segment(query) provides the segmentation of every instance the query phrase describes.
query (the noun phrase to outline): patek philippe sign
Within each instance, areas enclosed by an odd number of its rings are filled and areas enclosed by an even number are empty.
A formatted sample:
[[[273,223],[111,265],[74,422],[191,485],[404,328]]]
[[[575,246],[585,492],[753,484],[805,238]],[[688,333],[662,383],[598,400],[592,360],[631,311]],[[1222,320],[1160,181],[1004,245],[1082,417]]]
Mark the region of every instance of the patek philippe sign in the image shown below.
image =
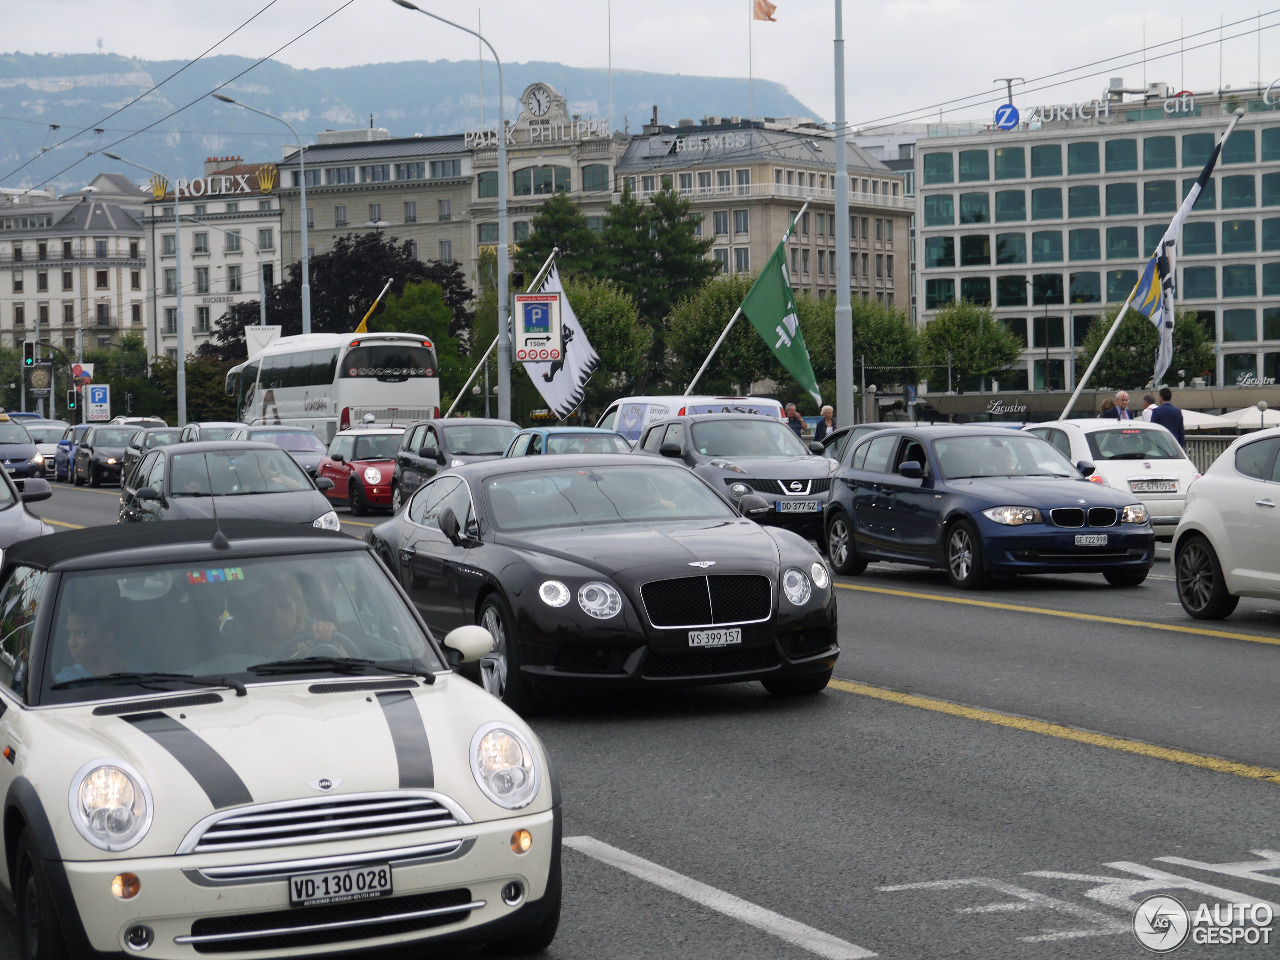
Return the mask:
[[[992,415],[1018,415],[1025,414],[1027,410],[1026,405],[1014,402],[1008,402],[997,398],[990,400],[985,411]]]
[[[546,120],[542,121],[531,121],[526,125],[508,127],[506,131],[506,145],[514,146],[604,138],[608,137],[608,122],[604,120],[588,121],[571,119],[567,121]],[[464,146],[471,147],[497,146],[498,135],[496,130],[464,131]]]

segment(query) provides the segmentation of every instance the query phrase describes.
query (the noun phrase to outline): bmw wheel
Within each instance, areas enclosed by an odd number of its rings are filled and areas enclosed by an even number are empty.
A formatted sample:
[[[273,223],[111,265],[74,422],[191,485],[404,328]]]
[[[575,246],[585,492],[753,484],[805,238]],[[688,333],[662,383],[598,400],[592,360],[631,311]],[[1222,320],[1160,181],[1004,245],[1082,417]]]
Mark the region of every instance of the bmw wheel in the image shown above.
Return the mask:
[[[947,534],[947,571],[953,585],[962,589],[977,589],[987,586],[991,580],[985,569],[979,535],[971,522],[967,520],[959,520],[950,527]]]
[[[865,571],[868,562],[858,557],[850,523],[844,512],[837,512],[828,524],[826,537],[828,554],[835,572],[842,575],[858,575]]]
[[[1189,615],[1198,619],[1222,619],[1230,615],[1237,606],[1239,598],[1228,592],[1220,562],[1208,540],[1196,533],[1185,537],[1178,543],[1174,563],[1177,590],[1180,602]]]
[[[493,650],[478,661],[481,684],[485,690],[516,711],[526,710],[533,702],[533,694],[529,681],[520,672],[518,645],[515,630],[515,620],[505,599],[495,593],[486,598],[480,612],[478,622],[494,639]]]

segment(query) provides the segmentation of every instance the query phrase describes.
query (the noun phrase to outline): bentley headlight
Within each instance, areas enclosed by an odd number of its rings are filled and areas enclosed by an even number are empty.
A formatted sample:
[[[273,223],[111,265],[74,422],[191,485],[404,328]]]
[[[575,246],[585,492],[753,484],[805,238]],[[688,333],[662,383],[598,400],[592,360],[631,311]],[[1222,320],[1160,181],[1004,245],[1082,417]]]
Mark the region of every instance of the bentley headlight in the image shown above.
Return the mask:
[[[339,518],[335,512],[331,510],[325,514],[313,521],[313,527],[320,529],[332,531],[340,531],[341,527]]]
[[[808,577],[800,570],[796,568],[788,568],[783,575],[782,582],[783,593],[792,604],[798,606],[802,605],[808,601],[811,595],[812,585]]]
[[[735,499],[739,499],[751,492],[751,488],[746,484],[739,482],[735,482],[730,487],[730,493]]]
[[[1144,505],[1139,503],[1125,506],[1121,512],[1121,522],[1139,524],[1147,521],[1147,512]]]
[[[549,606],[558,608],[567,605],[571,598],[571,593],[566,585],[561,582],[553,580],[549,580],[542,583],[539,588],[539,597]]]
[[[524,807],[533,801],[539,789],[539,769],[532,749],[518,734],[498,723],[489,723],[479,728],[472,740],[470,761],[474,779],[487,797],[500,806],[512,810]]]
[[[991,508],[982,511],[983,515],[989,519],[1001,524],[1013,526],[1034,523],[1043,523],[1042,513],[1036,508],[1021,506],[999,506]]]
[[[585,583],[578,591],[578,602],[583,611],[597,619],[609,619],[617,615],[622,607],[622,598],[617,589],[610,584],[599,581]]]
[[[820,562],[814,562],[811,567],[810,573],[810,577],[813,583],[817,588],[822,589],[827,588],[830,582],[829,574],[825,565]]]
[[[83,766],[72,780],[69,796],[72,819],[78,831],[91,845],[107,851],[121,851],[133,847],[144,837],[152,822],[153,806],[150,791],[138,772],[123,762],[112,760],[97,760]]]

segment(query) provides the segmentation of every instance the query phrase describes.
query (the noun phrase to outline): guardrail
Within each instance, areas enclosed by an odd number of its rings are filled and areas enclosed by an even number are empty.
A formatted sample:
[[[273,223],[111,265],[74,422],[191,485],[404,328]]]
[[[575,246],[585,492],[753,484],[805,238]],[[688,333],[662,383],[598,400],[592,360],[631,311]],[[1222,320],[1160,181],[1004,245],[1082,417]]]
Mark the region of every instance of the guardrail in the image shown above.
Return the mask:
[[[1239,437],[1231,435],[1213,435],[1203,436],[1189,435],[1186,439],[1186,452],[1198,471],[1205,472],[1208,468],[1227,447]]]

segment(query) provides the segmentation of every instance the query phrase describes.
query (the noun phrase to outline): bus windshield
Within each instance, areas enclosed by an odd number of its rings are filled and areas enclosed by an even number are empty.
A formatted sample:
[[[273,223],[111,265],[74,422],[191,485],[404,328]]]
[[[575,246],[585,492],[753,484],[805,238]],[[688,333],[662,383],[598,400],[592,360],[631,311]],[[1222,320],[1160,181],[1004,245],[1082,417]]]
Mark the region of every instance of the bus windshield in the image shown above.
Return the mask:
[[[362,345],[349,349],[343,360],[340,376],[344,378],[375,378],[383,382],[401,382],[411,378],[436,376],[435,352],[432,348],[420,345],[390,343]]]

